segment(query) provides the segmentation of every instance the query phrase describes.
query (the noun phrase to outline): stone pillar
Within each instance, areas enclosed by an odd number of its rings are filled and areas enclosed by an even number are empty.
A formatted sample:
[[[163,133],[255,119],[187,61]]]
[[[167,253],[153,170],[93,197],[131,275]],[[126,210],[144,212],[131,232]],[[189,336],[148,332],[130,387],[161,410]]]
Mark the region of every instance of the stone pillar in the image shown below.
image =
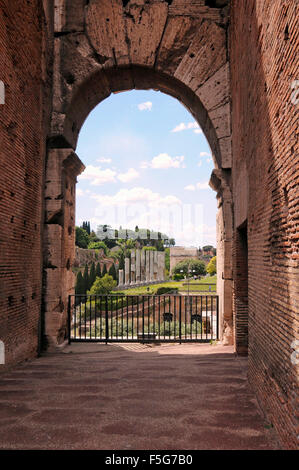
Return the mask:
[[[75,259],[75,197],[76,177],[86,168],[72,149],[49,149],[48,156],[46,174],[45,197],[45,225],[44,234],[43,273],[44,327],[44,333],[47,347],[52,349],[63,343],[67,337],[67,317],[68,295],[74,294],[75,278],[72,269]]]
[[[150,281],[153,281],[154,279],[154,253],[153,251],[149,251],[150,255]]]
[[[158,252],[158,280],[160,281],[164,281],[165,263],[165,252]]]
[[[230,186],[230,172],[227,168],[225,171],[218,169],[213,171],[210,182],[210,186],[217,191],[218,210],[216,228],[217,226],[217,293],[219,296],[219,328],[220,338],[224,345],[232,345],[234,341],[233,332],[233,288],[232,265],[233,222],[232,211],[232,196]]]
[[[139,249],[137,249],[136,252],[136,283],[140,283],[141,281],[141,254]]]
[[[132,250],[131,253],[131,280],[130,278],[131,284],[135,284],[136,280],[136,254],[135,250]]]
[[[128,286],[130,282],[130,260],[129,258],[125,258],[125,286]]]
[[[146,277],[146,282],[150,282],[150,251],[146,250],[145,253],[145,261]]]
[[[119,272],[119,278],[118,287],[122,287],[124,284],[124,270],[120,269]]]
[[[158,252],[156,251],[154,252],[153,253],[153,278],[156,282],[158,279]]]
[[[144,283],[146,280],[146,269],[145,250],[141,250],[140,259],[141,282]]]

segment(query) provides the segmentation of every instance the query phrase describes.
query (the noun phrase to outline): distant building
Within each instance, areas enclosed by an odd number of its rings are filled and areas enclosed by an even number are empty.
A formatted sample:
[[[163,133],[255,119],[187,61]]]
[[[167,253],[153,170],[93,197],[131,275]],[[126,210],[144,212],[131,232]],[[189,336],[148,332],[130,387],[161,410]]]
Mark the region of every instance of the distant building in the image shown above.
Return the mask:
[[[170,248],[170,274],[176,265],[176,264],[188,258],[197,259],[198,259],[199,255],[198,249],[194,247],[186,247],[176,246]]]

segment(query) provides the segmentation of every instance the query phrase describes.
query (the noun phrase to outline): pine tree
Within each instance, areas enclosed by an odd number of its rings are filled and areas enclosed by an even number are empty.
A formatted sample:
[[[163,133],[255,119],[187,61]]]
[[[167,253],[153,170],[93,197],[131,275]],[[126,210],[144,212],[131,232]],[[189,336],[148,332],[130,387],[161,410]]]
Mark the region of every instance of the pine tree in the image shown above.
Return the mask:
[[[105,263],[102,271],[102,276],[103,278],[106,273],[107,275],[107,268]]]
[[[84,282],[83,277],[81,271],[79,271],[77,275],[75,290],[75,294],[77,295],[81,295],[85,293],[84,290]]]
[[[84,290],[83,294],[85,294],[89,288],[89,274],[88,265],[86,265],[84,270],[83,279],[83,285],[84,289],[82,290]]]
[[[113,277],[114,280],[117,280],[117,274],[116,269],[114,264],[112,264],[109,270],[109,275]]]
[[[101,278],[102,276],[100,263],[98,261],[96,268],[96,277],[97,277]]]
[[[95,265],[94,261],[91,266],[89,277],[89,289],[91,288],[96,279],[96,274]]]

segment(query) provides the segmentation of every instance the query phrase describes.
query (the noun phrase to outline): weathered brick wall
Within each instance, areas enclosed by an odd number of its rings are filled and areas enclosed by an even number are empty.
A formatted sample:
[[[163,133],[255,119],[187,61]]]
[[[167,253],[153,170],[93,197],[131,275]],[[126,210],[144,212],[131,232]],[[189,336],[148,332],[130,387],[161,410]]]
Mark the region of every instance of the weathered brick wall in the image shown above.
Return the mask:
[[[41,243],[42,198],[44,178],[45,140],[49,97],[48,92],[50,81],[49,71],[50,67],[49,59],[51,48],[48,40],[46,22],[42,2],[38,0],[2,0],[0,6],[0,79],[5,83],[6,93],[6,104],[0,106],[0,339],[5,343],[6,363],[11,364],[36,355],[38,349],[41,306],[42,272]]]
[[[299,153],[298,140],[298,106],[291,102],[291,83],[299,77],[299,39],[298,28],[299,6],[297,0],[233,0],[231,8],[230,49],[231,68],[233,155],[233,177],[235,212],[235,231],[246,216],[248,223],[249,316],[249,378],[268,417],[278,430],[284,446],[291,448],[298,447],[299,422],[298,367],[291,362],[292,341],[298,339],[299,261],[298,216]],[[239,192],[238,187],[246,188],[248,184],[248,200],[246,192]],[[243,210],[247,205],[247,215]]]

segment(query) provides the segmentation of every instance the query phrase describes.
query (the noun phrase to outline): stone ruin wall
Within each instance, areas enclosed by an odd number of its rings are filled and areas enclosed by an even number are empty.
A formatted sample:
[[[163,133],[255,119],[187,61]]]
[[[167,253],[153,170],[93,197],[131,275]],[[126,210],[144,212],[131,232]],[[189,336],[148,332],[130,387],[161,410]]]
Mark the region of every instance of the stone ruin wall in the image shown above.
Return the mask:
[[[247,220],[248,243],[248,295],[247,316],[249,320],[248,330],[249,380],[268,419],[278,431],[284,447],[298,449],[299,423],[299,364],[292,361],[296,355],[292,342],[299,339],[299,224],[298,199],[299,177],[299,136],[298,132],[299,102],[294,99],[294,81],[299,79],[299,36],[298,31],[299,3],[295,0],[247,1],[233,1],[231,10],[230,49],[232,103],[233,162],[234,240],[234,316],[245,316],[244,305],[240,313],[237,300],[240,294],[239,280],[246,280],[246,267],[242,261],[242,248],[239,241],[240,229]]]

